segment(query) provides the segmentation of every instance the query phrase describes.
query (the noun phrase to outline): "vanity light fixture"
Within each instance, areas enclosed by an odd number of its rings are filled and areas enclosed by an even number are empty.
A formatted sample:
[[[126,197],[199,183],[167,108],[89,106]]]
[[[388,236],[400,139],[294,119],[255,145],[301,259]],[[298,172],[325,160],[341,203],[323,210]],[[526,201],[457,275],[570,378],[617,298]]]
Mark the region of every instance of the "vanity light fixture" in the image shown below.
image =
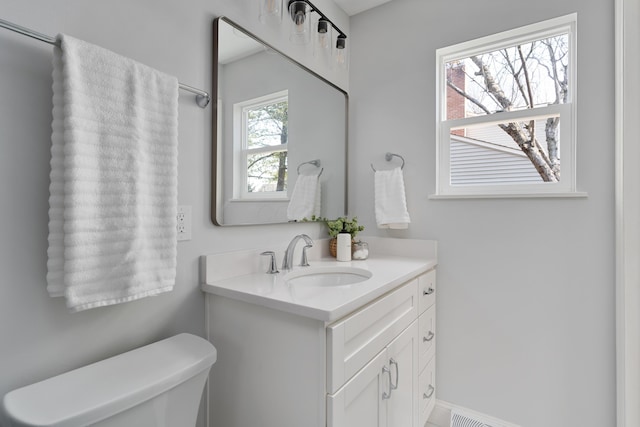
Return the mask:
[[[282,17],[282,0],[260,0],[260,5],[259,18],[261,23],[268,24],[280,24]]]
[[[320,18],[318,21],[316,37],[316,43],[315,45],[317,49],[329,50],[331,49],[332,35],[330,22],[324,18]]]
[[[320,18],[317,25],[317,31],[314,36],[313,53],[316,61],[321,64],[331,64],[332,60],[332,44],[333,40],[332,33],[332,27],[328,20]]]
[[[311,8],[304,0],[290,0],[288,8],[292,23],[290,30],[290,41],[296,44],[308,44],[310,40],[310,14]]]
[[[346,36],[338,35],[336,43],[336,47],[334,56],[335,60],[335,64],[338,69],[348,69],[348,59],[346,47]]]
[[[317,28],[313,36],[314,44],[314,54],[317,56],[331,58],[333,55],[333,61],[337,69],[346,69],[348,61],[346,46],[346,41],[347,35],[341,30],[325,15],[315,6],[308,0],[260,0],[260,21],[267,24],[269,14],[282,17],[281,8],[282,4],[281,1],[286,1],[288,13],[291,19],[290,38],[291,42],[297,44],[308,44],[311,40],[311,13],[315,11],[319,16]],[[333,42],[332,28],[337,32],[334,52],[331,54],[332,40]]]

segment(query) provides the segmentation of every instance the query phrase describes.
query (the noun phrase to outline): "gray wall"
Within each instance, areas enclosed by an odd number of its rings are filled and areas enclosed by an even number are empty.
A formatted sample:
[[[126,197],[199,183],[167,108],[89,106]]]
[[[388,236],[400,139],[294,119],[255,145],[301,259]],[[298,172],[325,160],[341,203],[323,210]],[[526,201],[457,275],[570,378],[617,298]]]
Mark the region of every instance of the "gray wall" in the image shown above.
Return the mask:
[[[349,205],[371,232],[374,228],[372,175],[368,163],[382,164],[385,151],[397,152],[406,158],[405,177],[408,207],[413,221],[408,231],[377,233],[397,237],[432,238],[439,240],[438,299],[437,398],[529,427],[598,427],[615,425],[614,230],[614,87],[613,0],[540,0],[534,3],[495,0],[439,0],[396,0],[351,19],[350,117],[352,157],[350,163],[351,200]],[[578,134],[577,176],[579,190],[588,192],[588,199],[432,200],[427,197],[435,192],[435,52],[437,48],[573,12],[578,12]]]
[[[179,243],[177,281],[173,292],[125,304],[69,314],[63,300],[47,296],[45,278],[46,268],[49,155],[51,128],[51,72],[52,46],[0,29],[0,219],[4,233],[0,241],[0,396],[12,389],[180,332],[204,335],[204,298],[200,291],[198,257],[203,254],[253,247],[269,247],[283,251],[287,239],[304,231],[315,237],[324,232],[318,224],[300,224],[285,226],[226,228],[214,227],[209,218],[211,135],[211,107],[205,110],[198,108],[191,95],[181,92],[179,108],[179,203],[193,206],[193,240]],[[290,48],[288,33],[280,28],[269,28],[258,24],[258,3],[252,0],[149,0],[100,2],[77,0],[0,0],[0,14],[2,18],[50,35],[63,32],[99,45],[176,76],[183,83],[211,90],[212,20],[224,14],[303,62],[312,62],[304,49]],[[316,3],[348,30],[347,18],[325,0]],[[346,76],[327,70],[319,70],[345,87]]]

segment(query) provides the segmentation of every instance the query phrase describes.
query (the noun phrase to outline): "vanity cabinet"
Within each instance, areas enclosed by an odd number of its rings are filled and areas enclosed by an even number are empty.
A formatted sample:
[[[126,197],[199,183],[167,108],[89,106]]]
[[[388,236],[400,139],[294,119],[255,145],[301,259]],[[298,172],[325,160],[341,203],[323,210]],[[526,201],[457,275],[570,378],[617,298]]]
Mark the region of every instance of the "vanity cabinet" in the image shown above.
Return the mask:
[[[376,416],[376,422],[361,424],[375,426],[414,426],[417,413],[418,362],[419,348],[417,315],[418,307],[417,287],[418,280],[414,279],[375,302],[340,321],[327,327],[327,371],[328,375],[327,392],[328,427],[346,427],[356,425],[355,420]]]
[[[218,350],[218,360],[212,368],[208,388],[208,427],[244,427],[254,425],[265,427],[423,427],[435,404],[435,267],[427,271],[423,270],[381,295],[334,321],[325,321],[208,291],[206,295],[208,337]]]

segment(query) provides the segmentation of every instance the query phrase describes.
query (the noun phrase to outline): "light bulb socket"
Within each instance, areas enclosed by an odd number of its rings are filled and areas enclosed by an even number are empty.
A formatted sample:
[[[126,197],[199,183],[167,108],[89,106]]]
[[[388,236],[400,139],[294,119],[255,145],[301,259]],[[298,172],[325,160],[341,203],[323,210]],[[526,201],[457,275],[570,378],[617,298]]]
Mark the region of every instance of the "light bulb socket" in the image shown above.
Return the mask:
[[[307,10],[307,5],[304,1],[294,0],[290,0],[289,5],[289,10],[291,18],[296,25],[301,25],[305,23]]]
[[[322,33],[323,34],[328,32],[329,26],[329,21],[323,18],[320,18],[318,22],[318,30],[317,28],[318,33]]]
[[[337,37],[336,44],[336,49],[345,49],[346,45],[346,36],[342,35],[340,35]]]

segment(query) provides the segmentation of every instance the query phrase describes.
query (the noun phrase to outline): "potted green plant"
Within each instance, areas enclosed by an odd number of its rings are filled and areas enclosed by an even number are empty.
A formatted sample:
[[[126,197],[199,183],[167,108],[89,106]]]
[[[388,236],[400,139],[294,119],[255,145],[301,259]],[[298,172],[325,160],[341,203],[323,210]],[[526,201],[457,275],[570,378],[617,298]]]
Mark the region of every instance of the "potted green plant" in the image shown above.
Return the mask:
[[[339,217],[334,220],[323,219],[327,226],[329,235],[332,238],[336,238],[339,233],[344,229],[351,234],[353,240],[359,232],[364,230],[364,226],[358,225],[357,216],[350,219],[347,217]]]
[[[336,250],[337,236],[343,229],[350,233],[352,241],[353,243],[356,236],[359,232],[364,230],[364,226],[358,224],[357,217],[348,218],[343,216],[332,220],[327,218],[312,216],[310,220],[305,218],[303,221],[311,221],[324,222],[327,227],[330,239],[329,246],[331,255],[335,257],[336,255]]]

